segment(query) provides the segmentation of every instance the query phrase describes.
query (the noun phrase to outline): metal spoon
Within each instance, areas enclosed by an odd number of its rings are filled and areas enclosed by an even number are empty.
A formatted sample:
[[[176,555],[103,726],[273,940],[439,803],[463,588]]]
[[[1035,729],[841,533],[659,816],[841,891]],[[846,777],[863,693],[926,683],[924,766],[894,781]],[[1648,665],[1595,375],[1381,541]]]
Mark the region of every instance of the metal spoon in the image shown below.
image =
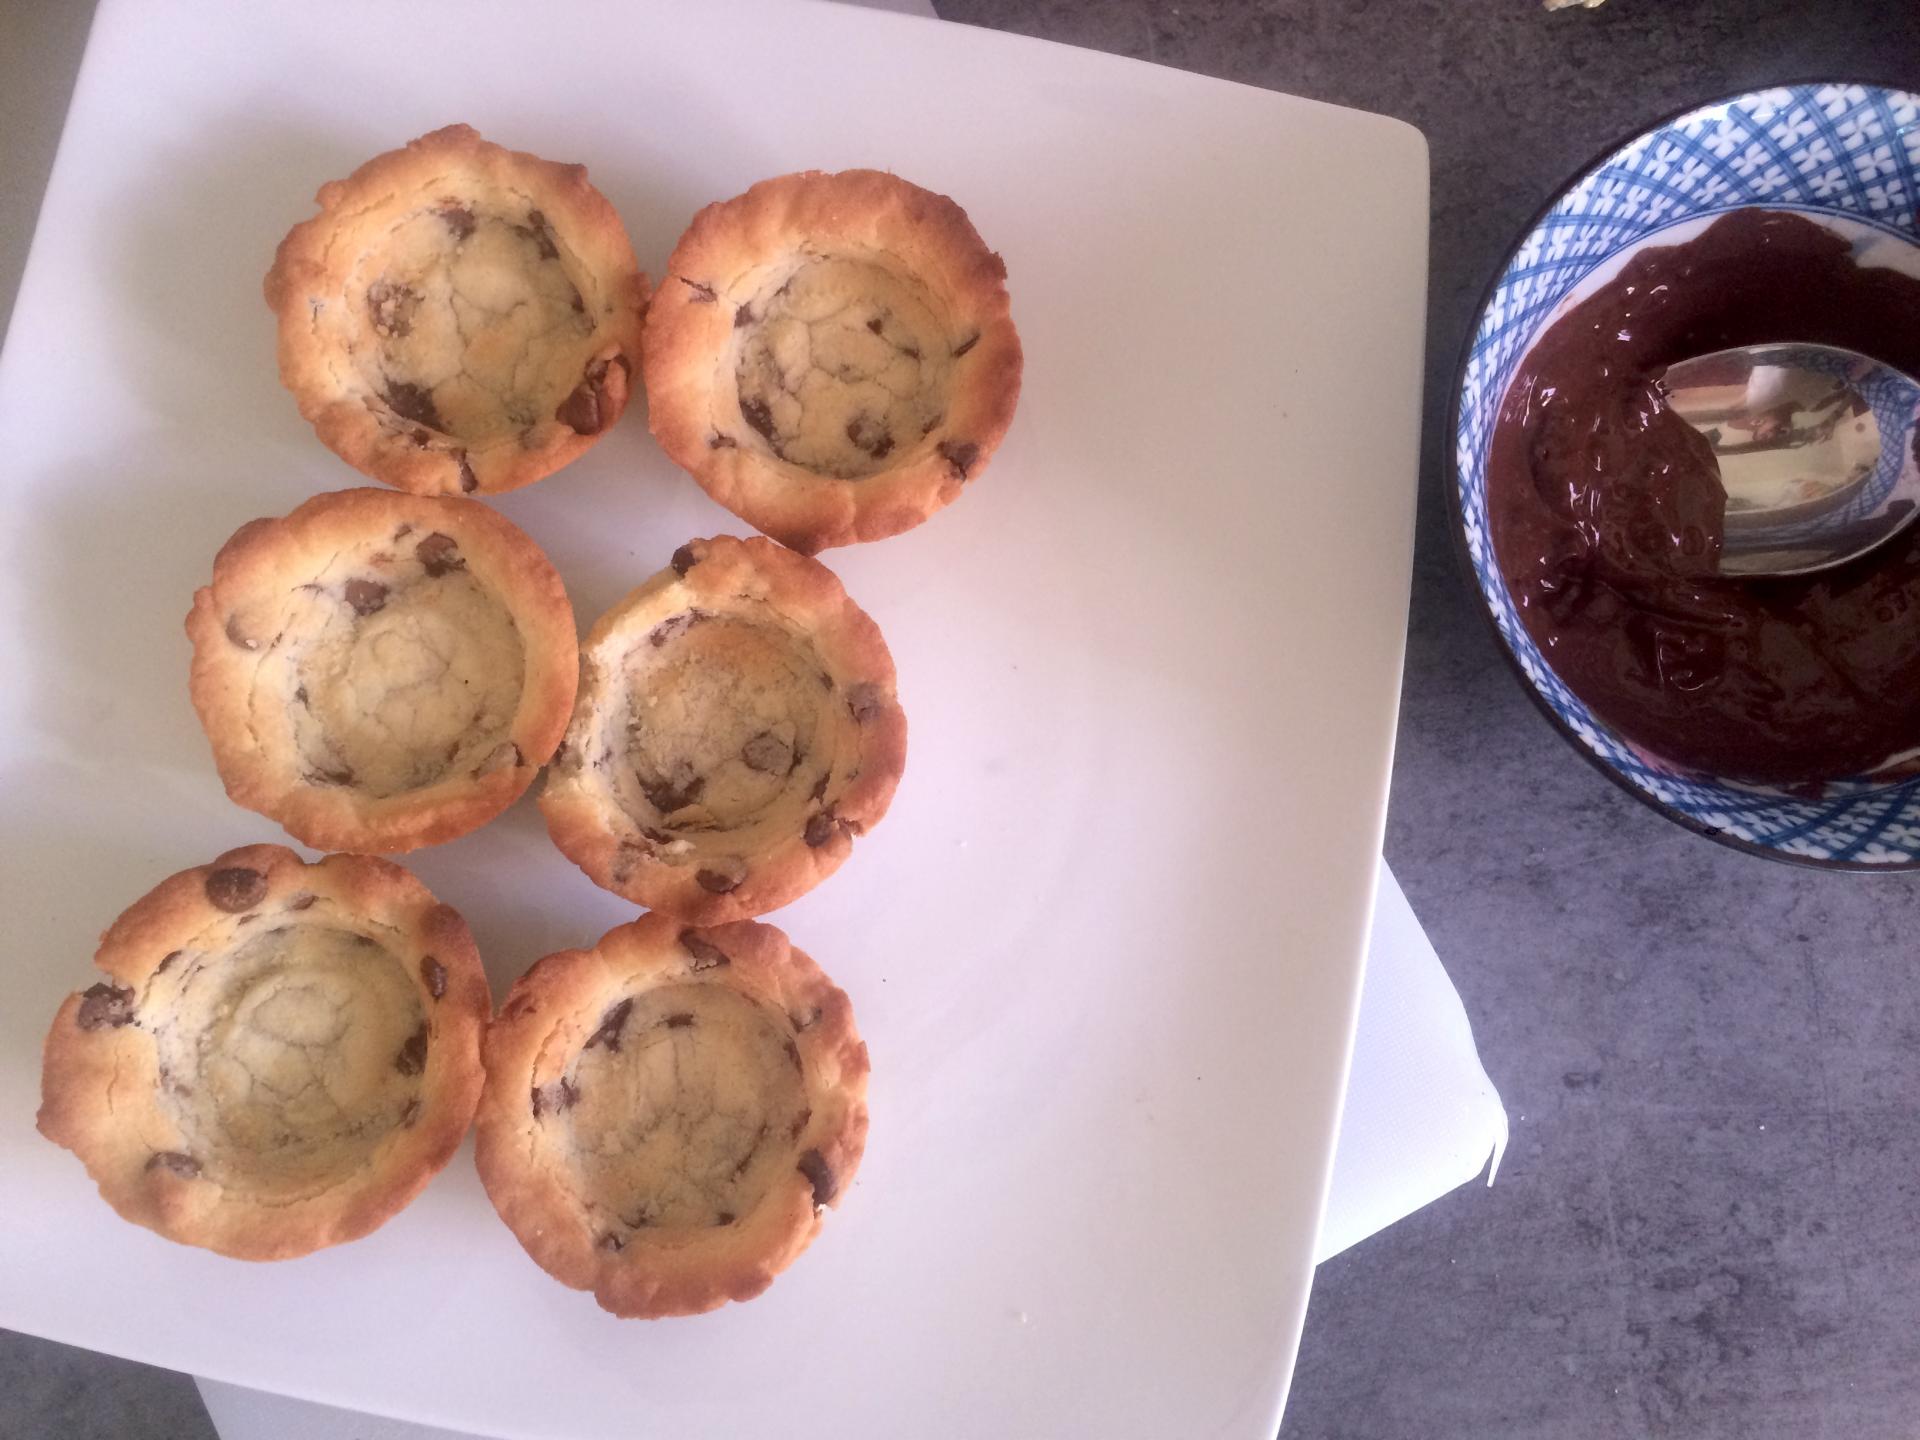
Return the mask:
[[[1714,451],[1727,501],[1719,573],[1734,577],[1803,575],[1841,564],[1889,541],[1920,515],[1920,460],[1914,440],[1920,421],[1920,382],[1864,355],[1830,346],[1778,342],[1715,352],[1669,366],[1659,381],[1671,411],[1705,438]]]

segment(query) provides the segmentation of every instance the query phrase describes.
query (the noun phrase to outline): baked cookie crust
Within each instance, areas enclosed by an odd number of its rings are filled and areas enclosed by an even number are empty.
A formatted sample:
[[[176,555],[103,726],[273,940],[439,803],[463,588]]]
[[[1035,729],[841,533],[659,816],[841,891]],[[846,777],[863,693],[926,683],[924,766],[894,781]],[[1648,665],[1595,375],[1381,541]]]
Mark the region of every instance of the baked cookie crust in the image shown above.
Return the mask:
[[[703,208],[679,240],[645,325],[644,367],[652,431],[662,448],[724,506],[765,533],[801,552],[898,535],[951,502],[985,468],[1012,420],[1021,383],[1022,351],[1011,317],[1002,259],[986,247],[959,204],[889,174],[856,169],[839,173],[805,172],[762,181],[738,197]]]
[[[598,885],[648,908],[707,925],[748,918],[796,900],[840,866],[858,837],[883,817],[905,766],[906,720],[895,694],[895,669],[880,630],[824,565],[761,538],[718,537],[682,545],[669,565],[598,619],[582,646],[580,695],[539,801],[554,843]]]
[[[106,932],[94,960],[107,979],[65,1000],[45,1040],[39,1130],[78,1156],[119,1215],[173,1240],[250,1260],[285,1259],[361,1237],[402,1209],[450,1159],[469,1126],[481,1089],[480,1043],[491,1005],[487,983],[465,920],[401,867],[372,857],[335,855],[310,865],[284,846],[255,844],[169,878],[123,913]]]
[[[530,538],[488,506],[471,500],[397,494],[368,488],[316,495],[283,518],[254,520],[237,531],[215,558],[212,583],[197,592],[185,625],[194,648],[189,687],[228,795],[317,849],[399,852],[452,839],[490,820],[525,791],[564,733],[579,677],[573,613],[558,573]]]
[[[637,362],[648,287],[618,216],[581,166],[555,163],[489,143],[466,125],[452,125],[368,161],[347,178],[319,188],[320,214],[295,226],[281,243],[263,290],[278,319],[280,376],[322,441],[356,469],[387,484],[419,494],[497,494],[535,482],[576,458],[621,417]]]
[[[590,949],[562,951],[539,961],[516,983],[483,1042],[486,1082],[477,1122],[476,1166],[496,1209],[536,1263],[570,1287],[592,1291],[602,1307],[621,1317],[650,1318],[699,1313],[756,1296],[805,1249],[855,1176],[866,1138],[868,1059],[847,998],[778,928],[748,921],[695,929],[657,913],[614,929]]]

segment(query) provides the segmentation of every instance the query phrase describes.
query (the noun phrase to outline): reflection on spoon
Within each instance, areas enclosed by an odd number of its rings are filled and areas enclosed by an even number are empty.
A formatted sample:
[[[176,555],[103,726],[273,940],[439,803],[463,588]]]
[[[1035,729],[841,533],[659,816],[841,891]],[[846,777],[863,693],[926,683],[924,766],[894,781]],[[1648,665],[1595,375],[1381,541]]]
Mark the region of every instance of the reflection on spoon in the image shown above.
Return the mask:
[[[1780,576],[1804,574],[1842,564],[1886,542],[1920,515],[1920,455],[1916,454],[1916,430],[1920,423],[1920,383],[1870,358],[1838,347],[1778,342],[1715,352],[1669,366],[1659,382],[1670,410],[1704,437],[1714,453],[1727,502],[1718,571],[1728,576]]]

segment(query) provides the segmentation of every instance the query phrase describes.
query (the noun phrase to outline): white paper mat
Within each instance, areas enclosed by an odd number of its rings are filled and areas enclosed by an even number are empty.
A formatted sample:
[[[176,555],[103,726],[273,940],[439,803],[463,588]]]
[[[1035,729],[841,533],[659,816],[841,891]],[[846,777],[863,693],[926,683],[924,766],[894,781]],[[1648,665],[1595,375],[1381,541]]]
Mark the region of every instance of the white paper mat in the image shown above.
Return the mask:
[[[1391,871],[1383,862],[1376,897],[1367,971],[1337,1149],[1315,1260],[1322,1262],[1487,1170],[1490,1185],[1509,1136],[1507,1114],[1479,1059],[1464,1006]]]

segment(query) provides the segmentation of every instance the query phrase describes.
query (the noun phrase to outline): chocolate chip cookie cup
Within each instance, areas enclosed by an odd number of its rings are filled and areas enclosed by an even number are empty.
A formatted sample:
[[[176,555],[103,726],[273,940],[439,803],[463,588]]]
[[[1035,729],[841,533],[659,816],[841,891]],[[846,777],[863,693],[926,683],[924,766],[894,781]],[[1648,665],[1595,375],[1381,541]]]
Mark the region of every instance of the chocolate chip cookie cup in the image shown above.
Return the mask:
[[[822,564],[761,538],[721,537],[683,545],[665,568],[600,618],[583,643],[580,689],[572,720],[539,800],[553,840],[596,884],[652,909],[707,924],[753,917],[795,900],[840,867],[859,836],[883,818],[904,768],[907,722],[896,697],[894,664],[879,630]]]
[[[701,211],[679,241],[645,326],[644,365],[652,431],[663,448],[721,504],[768,535],[802,552],[892,536],[916,526],[957,497],[984,470],[1012,420],[1020,388],[1023,352],[1010,315],[1004,263],[986,246],[958,204],[887,173],[856,171],[783,175]]]
[[[403,1208],[450,1159],[468,1129],[481,1089],[480,1045],[491,995],[463,918],[396,864],[363,856],[332,856],[310,866],[285,847],[256,844],[169,878],[123,913],[106,933],[94,960],[107,979],[66,999],[45,1041],[39,1130],[80,1157],[104,1198],[122,1217],[171,1239],[245,1260],[287,1259],[367,1235]]]
[[[578,651],[571,606],[551,562],[521,530],[479,502],[360,489],[315,496],[282,519],[260,519],[243,526],[217,554],[212,583],[197,592],[185,625],[194,648],[190,689],[228,794],[235,802],[280,822],[294,837],[318,849],[399,852],[455,838],[490,820],[526,790],[564,732],[578,682]]]
[[[486,1081],[477,1122],[476,1164],[493,1205],[535,1262],[569,1287],[592,1291],[602,1307],[621,1317],[652,1318],[699,1313],[759,1295],[807,1247],[852,1180],[866,1143],[868,1059],[847,998],[778,928],[749,921],[696,930],[657,914],[611,930],[591,949],[560,952],[540,960],[516,983],[483,1042]]]
[[[467,126],[454,124],[375,158],[317,192],[321,212],[286,235],[264,284],[267,303],[278,317],[280,375],[322,441],[356,469],[389,485],[419,494],[497,494],[535,482],[578,457],[618,420],[628,399],[649,288],[619,218],[581,166],[554,163],[489,143]]]

